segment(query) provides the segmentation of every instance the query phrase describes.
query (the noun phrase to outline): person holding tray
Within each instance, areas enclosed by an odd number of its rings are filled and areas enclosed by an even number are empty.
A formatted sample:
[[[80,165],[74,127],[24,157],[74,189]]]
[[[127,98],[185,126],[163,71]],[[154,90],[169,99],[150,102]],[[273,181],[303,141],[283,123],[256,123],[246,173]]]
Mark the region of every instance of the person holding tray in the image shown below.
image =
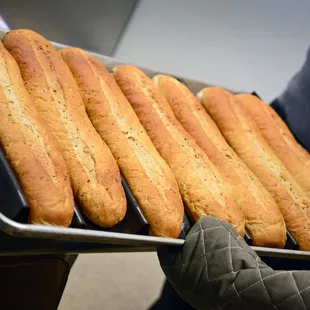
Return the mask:
[[[249,247],[230,224],[211,217],[206,217],[199,220],[193,227],[187,236],[183,249],[162,249],[158,251],[159,260],[167,279],[161,296],[151,309],[224,309],[310,309],[310,270],[310,262],[291,259],[266,258],[262,259]],[[295,75],[282,95],[274,101],[271,105],[286,123],[298,141],[309,151],[310,147],[310,48],[306,60],[301,70]]]

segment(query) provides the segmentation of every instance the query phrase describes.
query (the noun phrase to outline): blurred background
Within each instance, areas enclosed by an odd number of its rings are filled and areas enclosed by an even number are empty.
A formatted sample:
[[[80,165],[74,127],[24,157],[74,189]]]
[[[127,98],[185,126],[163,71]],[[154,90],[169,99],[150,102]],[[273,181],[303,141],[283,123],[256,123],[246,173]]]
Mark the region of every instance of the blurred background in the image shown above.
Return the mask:
[[[281,93],[288,81],[303,63],[310,41],[309,22],[310,2],[305,0],[294,1],[284,0],[267,1],[223,0],[214,1],[208,0],[139,0],[92,0],[84,1],[56,0],[52,1],[30,0],[26,1],[10,0],[1,0],[0,13],[0,28],[29,28],[41,33],[50,40],[65,44],[72,45],[114,57],[122,61],[131,63],[242,91],[256,91],[266,102],[270,102]],[[63,310],[102,309],[147,309],[158,296],[164,279],[155,253],[81,255],[75,263],[59,309]]]

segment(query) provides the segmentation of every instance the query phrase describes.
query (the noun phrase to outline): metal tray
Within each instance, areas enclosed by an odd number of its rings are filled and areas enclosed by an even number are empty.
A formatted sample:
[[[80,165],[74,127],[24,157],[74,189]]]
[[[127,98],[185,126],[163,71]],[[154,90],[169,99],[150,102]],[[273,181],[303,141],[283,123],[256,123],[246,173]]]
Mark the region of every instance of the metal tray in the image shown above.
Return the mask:
[[[39,225],[27,224],[29,211],[29,207],[21,187],[4,153],[0,146],[0,196],[1,202],[0,225],[0,229],[3,233],[0,237],[0,256],[10,249],[16,253],[22,252],[28,249],[30,253],[35,249],[41,253],[45,253],[59,251],[64,251],[66,248],[71,251],[96,249],[99,250],[101,245],[102,251],[106,251],[107,246],[102,246],[102,243],[131,246],[138,247],[155,248],[162,245],[169,245],[171,241],[176,241],[176,244],[182,244],[181,240],[177,240],[165,238],[159,238],[147,236],[149,228],[149,225],[131,191],[124,177],[122,175],[122,185],[126,194],[127,204],[127,212],[123,221],[117,225],[109,229],[103,229],[90,222],[79,210],[78,206],[75,205],[74,215],[70,228],[45,226]],[[183,222],[181,238],[184,239],[191,226],[185,214]],[[85,243],[97,243],[97,246],[88,244]],[[45,240],[38,241],[38,237]],[[115,251],[115,247],[110,249]],[[27,240],[24,238],[33,238]]]
[[[181,247],[184,243],[184,239],[174,239],[149,236],[138,230],[140,234],[135,234],[123,228],[115,231],[106,231],[99,229],[92,224],[84,220],[76,207],[73,227],[67,228],[28,224],[19,222],[12,220],[12,216],[7,216],[0,212],[0,255],[6,255],[68,253],[91,253],[143,251],[154,251],[159,247]],[[297,243],[288,232],[288,241],[286,245],[286,249],[280,249],[257,247],[251,247],[262,257],[268,257],[304,260],[310,260],[310,252],[301,251],[295,250]],[[182,77],[177,77],[195,93],[204,87],[212,86],[212,84],[187,79]],[[112,58],[94,53],[90,53],[102,61],[109,71],[114,67],[122,63]],[[183,223],[183,230],[182,237],[184,238],[189,229],[190,225],[186,216]],[[149,77],[164,72],[157,72],[149,69],[141,68]],[[66,47],[64,44],[53,43],[56,48],[59,49]],[[7,30],[0,29],[0,39]],[[17,192],[23,201],[22,192],[19,188]],[[251,241],[249,235],[245,238],[250,245]],[[130,190],[125,193],[130,196]],[[17,201],[10,201],[11,205]],[[129,200],[135,199],[132,195]],[[132,233],[123,233],[127,231]],[[126,191],[126,183],[124,187]]]

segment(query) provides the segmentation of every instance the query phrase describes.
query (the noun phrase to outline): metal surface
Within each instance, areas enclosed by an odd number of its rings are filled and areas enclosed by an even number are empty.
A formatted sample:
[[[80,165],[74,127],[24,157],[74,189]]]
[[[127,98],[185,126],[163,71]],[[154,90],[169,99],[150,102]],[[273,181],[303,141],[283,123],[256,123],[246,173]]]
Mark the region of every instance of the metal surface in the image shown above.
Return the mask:
[[[124,30],[131,15],[134,10],[137,0],[90,0],[86,1],[82,0],[55,0],[51,1],[33,0],[22,1],[18,0],[1,0],[1,14],[10,29],[21,28],[33,29],[51,40],[61,42],[73,46],[78,46],[85,49],[108,55],[112,55],[121,35]]]
[[[20,224],[8,218],[1,213],[0,214],[0,230],[11,236],[30,238],[52,239],[73,241],[97,243],[119,244],[123,245],[155,247],[168,246],[182,246],[185,240],[177,239],[156,237],[130,234],[118,233],[93,230],[49,226],[29,224]]]
[[[270,248],[258,247],[252,246],[252,247],[256,252],[259,256],[266,257],[273,257],[284,258],[295,259],[306,260],[310,260],[310,252],[297,250],[290,250],[282,249]]]
[[[132,252],[138,252],[155,251],[157,248],[150,246],[136,246],[118,245],[95,243],[83,242],[60,240],[25,238],[12,238],[12,237],[1,232],[0,237],[0,256],[36,255],[55,254],[68,254],[91,253]]]

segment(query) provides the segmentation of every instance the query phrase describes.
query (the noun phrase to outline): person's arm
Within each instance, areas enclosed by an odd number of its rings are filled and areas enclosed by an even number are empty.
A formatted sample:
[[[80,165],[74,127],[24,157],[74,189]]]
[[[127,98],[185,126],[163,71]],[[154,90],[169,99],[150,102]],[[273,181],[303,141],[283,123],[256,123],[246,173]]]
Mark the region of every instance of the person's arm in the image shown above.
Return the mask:
[[[275,271],[262,262],[257,255],[236,232],[234,228],[229,224],[211,217],[205,217],[196,223],[188,235],[182,249],[172,248],[159,250],[158,254],[162,268],[168,279],[182,298],[197,309],[239,309],[265,309],[310,309],[310,271]]]
[[[300,70],[292,79],[285,90],[271,105],[288,125],[297,140],[310,152],[310,104],[310,48],[309,48],[305,62]]]

